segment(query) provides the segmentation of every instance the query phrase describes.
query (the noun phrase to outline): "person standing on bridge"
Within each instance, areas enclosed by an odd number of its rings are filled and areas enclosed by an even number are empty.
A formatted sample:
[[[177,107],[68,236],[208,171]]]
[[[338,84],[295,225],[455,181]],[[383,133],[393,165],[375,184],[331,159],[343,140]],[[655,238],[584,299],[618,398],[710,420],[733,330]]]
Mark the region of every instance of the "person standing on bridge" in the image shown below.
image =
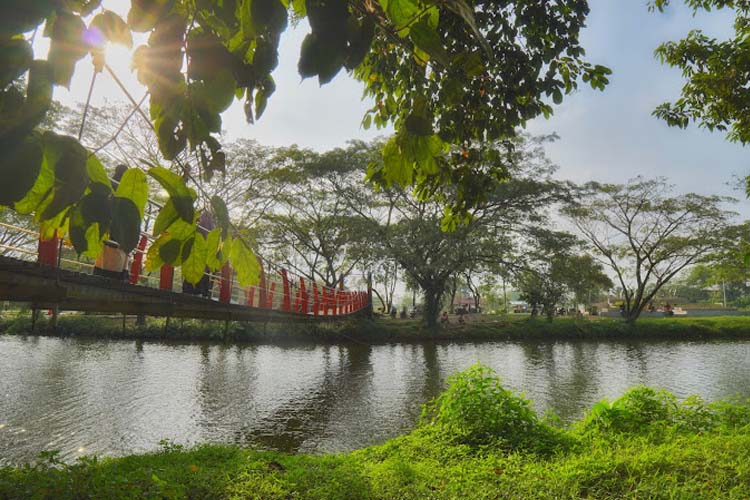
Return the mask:
[[[128,282],[128,255],[121,249],[118,242],[109,239],[104,242],[104,246],[102,252],[96,260],[93,271],[94,275],[101,276],[116,280]],[[115,173],[112,178],[112,183],[113,189],[116,189],[121,178],[128,169],[126,165],[121,164],[116,167]]]

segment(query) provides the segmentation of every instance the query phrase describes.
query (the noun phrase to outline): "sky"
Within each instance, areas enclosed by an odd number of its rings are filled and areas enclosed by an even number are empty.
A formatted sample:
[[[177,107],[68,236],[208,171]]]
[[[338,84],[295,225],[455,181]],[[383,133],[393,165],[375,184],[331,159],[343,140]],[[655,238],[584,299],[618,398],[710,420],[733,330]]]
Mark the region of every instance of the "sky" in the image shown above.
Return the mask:
[[[548,156],[559,166],[557,177],[576,181],[624,182],[638,175],[667,177],[679,192],[732,195],[742,199],[735,209],[746,215],[750,214],[745,196],[732,185],[735,177],[750,173],[746,149],[740,145],[729,143],[721,132],[711,133],[692,125],[686,130],[671,128],[650,114],[659,103],[678,98],[683,81],[678,70],[661,65],[652,54],[659,43],[684,37],[690,29],[700,28],[710,35],[725,39],[731,32],[731,12],[717,12],[695,16],[678,1],[664,13],[648,13],[646,0],[590,0],[591,13],[580,38],[589,61],[612,68],[611,83],[603,93],[583,86],[557,107],[553,118],[532,120],[526,129],[533,134],[557,133],[560,139],[547,147]],[[362,100],[362,86],[342,71],[330,84],[320,87],[316,79],[301,80],[297,72],[298,49],[309,27],[303,22],[283,35],[280,50],[280,64],[274,73],[277,89],[260,121],[253,125],[246,124],[241,102],[237,101],[223,116],[224,139],[249,138],[269,146],[298,145],[322,151],[343,145],[350,139],[371,139],[390,131],[363,130],[359,122],[372,103]],[[70,89],[56,88],[55,98],[68,105],[85,100],[92,73],[89,59],[80,61]],[[123,49],[108,50],[108,60],[137,100],[146,92],[129,71],[130,55]],[[98,78],[92,99],[93,104],[121,101],[124,97],[111,78],[105,75]],[[125,16],[124,2],[104,0],[105,6]],[[34,51],[46,54],[46,40],[38,36]]]

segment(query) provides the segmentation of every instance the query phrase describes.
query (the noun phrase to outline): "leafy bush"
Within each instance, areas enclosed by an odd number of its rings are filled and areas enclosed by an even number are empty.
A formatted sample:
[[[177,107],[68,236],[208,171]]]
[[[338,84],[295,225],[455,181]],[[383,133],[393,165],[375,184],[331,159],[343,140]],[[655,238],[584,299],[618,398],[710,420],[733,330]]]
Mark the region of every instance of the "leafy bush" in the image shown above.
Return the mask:
[[[448,380],[448,388],[438,397],[423,407],[420,426],[434,426],[445,436],[453,442],[473,446],[499,446],[515,450],[520,449],[540,452],[549,451],[561,444],[560,433],[543,422],[531,407],[531,402],[502,387],[500,380],[492,369],[482,365],[474,365],[465,371],[452,375]]]
[[[595,404],[578,426],[579,430],[590,432],[641,434],[650,434],[668,430],[673,433],[693,433],[713,430],[720,426],[735,428],[750,424],[750,410],[747,406],[722,403],[707,404],[700,396],[692,395],[680,403],[672,393],[648,387],[640,386],[629,389],[619,398],[611,402],[603,400]]]

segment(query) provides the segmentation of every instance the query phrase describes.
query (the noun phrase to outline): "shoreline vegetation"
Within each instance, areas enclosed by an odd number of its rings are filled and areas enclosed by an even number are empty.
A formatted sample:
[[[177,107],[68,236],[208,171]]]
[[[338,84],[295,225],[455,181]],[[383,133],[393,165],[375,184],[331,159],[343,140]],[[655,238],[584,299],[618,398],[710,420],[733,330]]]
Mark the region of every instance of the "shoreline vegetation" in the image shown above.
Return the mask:
[[[60,315],[55,328],[51,327],[51,318],[44,313],[40,314],[34,331],[29,313],[9,314],[0,317],[0,334],[53,336],[87,338],[268,343],[300,342],[305,343],[345,343],[349,342],[380,343],[434,341],[579,340],[623,340],[646,339],[665,340],[750,339],[750,316],[643,318],[631,326],[622,320],[610,318],[583,318],[561,317],[549,322],[542,318],[532,318],[526,315],[469,315],[465,324],[461,325],[453,318],[449,324],[429,329],[420,320],[380,318],[372,320],[361,319],[339,322],[310,324],[288,323],[249,323],[172,319],[167,326],[164,318],[147,318],[144,324],[138,325],[134,316],[128,316],[123,324],[122,316],[89,315],[74,313]]]
[[[447,390],[426,406],[414,431],[381,444],[348,453],[318,455],[282,453],[211,444],[188,449],[172,442],[162,442],[158,452],[114,458],[83,457],[70,464],[60,460],[56,452],[43,452],[35,464],[0,468],[0,499],[73,499],[92,498],[214,499],[407,500],[425,499],[694,498],[750,498],[750,408],[747,401],[706,403],[694,395],[681,402],[669,393],[646,387],[634,387],[616,400],[596,403],[579,422],[562,428],[552,415],[538,416],[530,402],[503,388],[491,369],[478,365],[449,378]]]

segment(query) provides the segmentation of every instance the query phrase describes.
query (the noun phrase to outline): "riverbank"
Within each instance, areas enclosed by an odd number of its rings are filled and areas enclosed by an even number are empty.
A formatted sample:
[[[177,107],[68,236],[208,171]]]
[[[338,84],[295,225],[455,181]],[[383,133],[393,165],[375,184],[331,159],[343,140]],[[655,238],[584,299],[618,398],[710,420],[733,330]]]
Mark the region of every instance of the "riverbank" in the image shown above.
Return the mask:
[[[143,325],[136,324],[135,317],[129,317],[123,326],[122,317],[73,314],[61,314],[55,329],[51,328],[49,316],[41,315],[33,332],[30,314],[0,316],[0,334],[25,335],[29,334],[94,338],[195,341],[199,340],[262,343],[295,342],[329,343],[352,342],[378,343],[434,341],[481,341],[504,340],[577,340],[638,339],[680,340],[731,339],[750,338],[750,316],[646,318],[641,319],[633,326],[619,319],[599,318],[581,319],[562,317],[550,322],[543,319],[517,315],[469,315],[465,324],[459,324],[454,319],[451,323],[429,330],[419,320],[380,318],[373,320],[362,319],[333,323],[248,323],[189,320],[172,320],[167,326],[163,318],[148,318]]]
[[[669,394],[642,387],[634,388],[615,401],[595,404],[583,419],[564,429],[556,426],[554,418],[539,418],[528,402],[502,388],[488,369],[476,366],[450,379],[449,389],[426,407],[422,420],[413,432],[385,443],[346,454],[324,455],[283,454],[212,444],[188,450],[168,442],[156,453],[111,459],[83,458],[72,464],[61,463],[53,452],[44,455],[36,465],[0,469],[0,498],[17,499],[139,498],[284,499],[443,499],[664,498],[750,498],[750,407],[743,403],[705,403],[696,397],[680,402]]]

